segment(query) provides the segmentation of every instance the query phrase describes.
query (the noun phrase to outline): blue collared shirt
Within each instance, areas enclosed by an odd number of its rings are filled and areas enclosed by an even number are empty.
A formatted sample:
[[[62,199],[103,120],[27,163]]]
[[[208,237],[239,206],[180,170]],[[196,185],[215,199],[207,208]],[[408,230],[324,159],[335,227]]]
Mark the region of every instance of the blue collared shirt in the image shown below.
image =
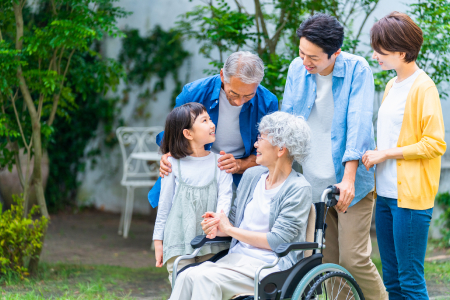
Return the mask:
[[[355,197],[350,206],[354,205],[368,194],[374,188],[374,167],[367,171],[361,161],[363,154],[368,150],[373,150],[375,146],[372,119],[373,114],[374,86],[373,74],[367,62],[364,58],[344,52],[337,57],[333,71],[332,88],[334,103],[334,112],[331,133],[332,156],[336,177],[336,182],[341,182],[344,174],[346,161],[360,160],[356,174],[355,183]],[[308,73],[301,58],[297,58],[290,64],[284,94],[281,111],[287,112],[304,117],[307,120],[313,107],[316,97],[316,86],[315,77]]]
[[[256,95],[242,106],[239,118],[240,133],[244,144],[245,149],[244,158],[250,155],[256,155],[256,150],[254,146],[258,133],[258,125],[262,117],[278,110],[278,100],[275,95],[261,85],[257,86]],[[207,111],[217,129],[219,114],[219,98],[222,82],[219,74],[211,77],[200,79],[185,85],[182,91],[176,99],[176,107],[191,102],[197,102],[202,104],[206,107]],[[149,193],[148,198],[153,207],[156,207],[159,200],[160,182],[160,178]],[[233,174],[233,181],[237,187],[243,174]],[[164,132],[160,132],[156,139],[157,144],[160,145]],[[208,150],[211,148],[212,144],[204,146]]]

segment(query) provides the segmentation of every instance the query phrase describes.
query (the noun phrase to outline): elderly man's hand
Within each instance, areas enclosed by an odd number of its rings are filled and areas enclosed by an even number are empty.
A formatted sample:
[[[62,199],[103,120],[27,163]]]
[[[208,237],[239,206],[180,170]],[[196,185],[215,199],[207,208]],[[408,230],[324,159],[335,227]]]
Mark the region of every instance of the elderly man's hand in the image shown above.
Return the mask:
[[[172,155],[169,153],[162,155],[160,162],[160,177],[163,178],[171,173],[172,171],[170,162],[168,161],[168,157]]]

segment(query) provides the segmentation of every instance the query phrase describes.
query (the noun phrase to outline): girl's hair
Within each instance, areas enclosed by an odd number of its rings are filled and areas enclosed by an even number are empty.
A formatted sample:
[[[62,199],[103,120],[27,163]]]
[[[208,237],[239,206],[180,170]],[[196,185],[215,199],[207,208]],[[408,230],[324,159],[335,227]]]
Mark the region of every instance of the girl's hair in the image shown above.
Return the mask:
[[[170,152],[171,156],[178,160],[192,154],[189,142],[185,137],[183,133],[184,129],[191,129],[197,117],[204,112],[207,112],[206,108],[201,104],[193,102],[187,103],[179,107],[173,109],[166,118],[165,129],[163,138],[160,149],[163,154]]]
[[[421,30],[408,15],[395,11],[384,17],[374,24],[370,32],[370,39],[372,48],[377,52],[383,55],[386,55],[383,50],[391,52],[405,52],[405,62],[408,63],[415,61],[419,54],[423,41],[423,34]]]

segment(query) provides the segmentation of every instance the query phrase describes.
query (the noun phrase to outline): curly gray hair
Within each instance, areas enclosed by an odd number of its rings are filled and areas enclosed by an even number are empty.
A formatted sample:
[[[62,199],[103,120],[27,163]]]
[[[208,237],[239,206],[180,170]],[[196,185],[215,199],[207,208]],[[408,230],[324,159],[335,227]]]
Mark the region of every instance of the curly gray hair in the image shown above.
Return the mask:
[[[309,153],[310,149],[310,129],[303,117],[295,116],[285,112],[275,112],[265,116],[260,121],[258,129],[261,134],[266,134],[269,139],[269,141],[273,146],[286,147],[289,153],[290,158],[300,163],[303,162]]]

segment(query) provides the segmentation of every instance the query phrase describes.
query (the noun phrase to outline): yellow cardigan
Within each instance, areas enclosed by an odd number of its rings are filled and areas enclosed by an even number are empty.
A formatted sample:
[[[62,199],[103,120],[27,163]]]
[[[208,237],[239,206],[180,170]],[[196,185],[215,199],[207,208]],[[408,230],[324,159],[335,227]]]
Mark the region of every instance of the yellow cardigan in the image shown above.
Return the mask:
[[[404,159],[397,159],[397,166],[398,207],[419,210],[428,209],[434,207],[434,200],[438,190],[441,167],[441,156],[446,152],[446,144],[444,140],[445,131],[441,106],[438,92],[434,83],[428,75],[423,72],[415,81],[407,97],[402,125],[397,145],[397,147],[403,147],[403,153]],[[396,77],[387,84],[383,98],[384,101]]]

